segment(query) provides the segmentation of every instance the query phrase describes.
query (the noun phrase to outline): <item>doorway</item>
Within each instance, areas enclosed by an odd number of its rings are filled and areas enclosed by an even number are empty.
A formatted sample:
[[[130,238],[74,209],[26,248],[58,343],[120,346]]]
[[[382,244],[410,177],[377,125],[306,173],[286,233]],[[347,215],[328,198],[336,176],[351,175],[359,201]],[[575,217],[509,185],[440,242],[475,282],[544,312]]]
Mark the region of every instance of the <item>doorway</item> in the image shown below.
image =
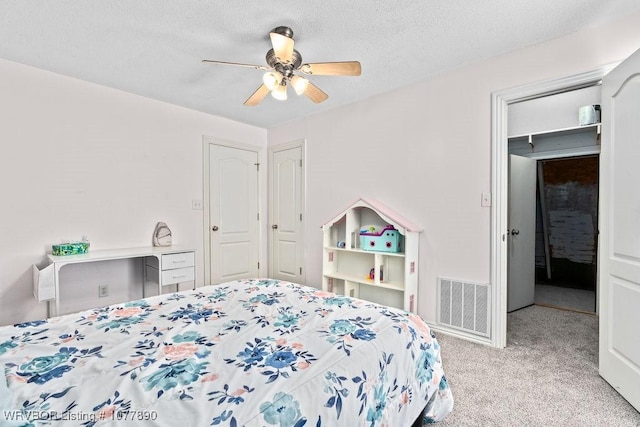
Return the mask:
[[[541,82],[497,92],[492,93],[492,173],[491,250],[491,281],[495,286],[492,295],[491,344],[495,347],[502,348],[506,346],[507,320],[507,305],[508,283],[507,278],[509,245],[507,244],[509,235],[508,210],[508,167],[509,145],[508,114],[510,106],[519,102],[590,86],[598,84],[601,80],[617,64],[611,64],[588,72],[564,78]],[[598,294],[599,282],[595,288]]]
[[[598,162],[600,134],[599,110],[601,97],[600,84],[588,86],[530,99],[509,105],[508,117],[510,166],[509,183],[509,218],[510,228],[508,260],[508,312],[534,304],[594,313],[596,308],[595,289],[596,283],[598,210]],[[587,109],[591,105],[593,116],[579,115]]]

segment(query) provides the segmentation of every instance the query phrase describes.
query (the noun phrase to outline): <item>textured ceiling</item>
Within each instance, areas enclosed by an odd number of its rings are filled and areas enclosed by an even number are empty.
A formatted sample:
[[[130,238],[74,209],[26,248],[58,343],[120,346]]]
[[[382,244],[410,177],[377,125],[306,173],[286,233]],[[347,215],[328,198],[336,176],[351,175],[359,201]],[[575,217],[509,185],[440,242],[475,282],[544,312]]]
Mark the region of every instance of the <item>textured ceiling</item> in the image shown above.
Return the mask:
[[[9,60],[234,120],[267,128],[391,90],[470,63],[554,38],[640,10],[640,0],[403,0],[397,1],[357,0],[290,1],[240,0],[231,1],[177,0],[0,0],[0,57]],[[304,62],[359,60],[362,64],[362,75],[358,77],[313,76],[309,79],[329,95],[329,99],[320,105],[290,92],[288,100],[283,102],[267,97],[258,107],[247,107],[242,104],[261,83],[262,72],[254,69],[201,63],[202,58],[265,65],[265,53],[270,47],[268,32],[281,24],[291,27]]]

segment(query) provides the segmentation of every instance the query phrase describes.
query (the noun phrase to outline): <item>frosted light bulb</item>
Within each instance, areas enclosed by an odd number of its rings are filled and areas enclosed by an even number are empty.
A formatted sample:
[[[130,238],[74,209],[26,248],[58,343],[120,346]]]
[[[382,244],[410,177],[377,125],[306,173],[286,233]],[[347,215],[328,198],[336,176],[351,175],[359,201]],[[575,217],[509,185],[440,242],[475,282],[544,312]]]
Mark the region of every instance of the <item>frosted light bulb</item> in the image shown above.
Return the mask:
[[[271,91],[276,90],[278,86],[279,86],[281,82],[283,77],[281,73],[276,71],[272,71],[274,72],[268,72],[263,75],[263,82],[267,88]]]
[[[297,95],[301,95],[304,94],[309,84],[309,82],[306,78],[298,76],[293,76],[291,79],[291,83]]]
[[[278,85],[276,89],[272,90],[271,94],[273,98],[283,101],[287,99],[287,95],[286,86],[285,84],[280,84],[282,85]]]

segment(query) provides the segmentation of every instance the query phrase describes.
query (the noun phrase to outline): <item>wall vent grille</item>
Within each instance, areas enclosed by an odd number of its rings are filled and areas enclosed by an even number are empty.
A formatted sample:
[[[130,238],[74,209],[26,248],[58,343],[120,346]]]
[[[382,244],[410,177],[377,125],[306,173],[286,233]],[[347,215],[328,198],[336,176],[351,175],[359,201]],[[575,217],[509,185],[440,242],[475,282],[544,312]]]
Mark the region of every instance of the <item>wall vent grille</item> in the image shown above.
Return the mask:
[[[490,286],[486,284],[468,282],[440,277],[438,280],[438,324],[444,325],[469,332],[475,335],[490,337],[490,303]]]

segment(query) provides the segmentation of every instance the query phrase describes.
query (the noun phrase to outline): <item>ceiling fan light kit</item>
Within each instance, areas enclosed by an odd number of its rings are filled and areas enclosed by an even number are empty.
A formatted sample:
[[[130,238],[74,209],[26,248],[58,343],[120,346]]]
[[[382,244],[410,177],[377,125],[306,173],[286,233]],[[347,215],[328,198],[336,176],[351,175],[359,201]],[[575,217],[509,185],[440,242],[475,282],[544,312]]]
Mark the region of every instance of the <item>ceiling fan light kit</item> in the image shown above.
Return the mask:
[[[276,100],[287,100],[287,86],[289,82],[298,96],[305,94],[313,103],[320,103],[327,99],[328,95],[321,90],[307,79],[294,73],[298,72],[308,75],[357,76],[361,75],[361,64],[357,61],[313,63],[303,64],[301,54],[294,47],[293,31],[289,27],[281,26],[272,30],[269,34],[272,46],[267,52],[265,59],[269,67],[249,64],[210,60],[203,60],[203,62],[247,67],[268,71],[263,75],[263,83],[243,104],[247,106],[256,106],[270,93]]]
[[[271,71],[264,74],[263,78],[263,82],[271,91],[275,90],[279,86],[283,79],[283,75],[277,71]]]
[[[278,85],[275,89],[271,90],[271,93],[272,97],[278,100],[282,100],[283,101],[287,99],[286,82],[283,81],[280,85]]]
[[[290,80],[292,87],[293,87],[297,95],[301,95],[305,93],[309,85],[309,81],[305,78],[297,75],[293,75]]]

